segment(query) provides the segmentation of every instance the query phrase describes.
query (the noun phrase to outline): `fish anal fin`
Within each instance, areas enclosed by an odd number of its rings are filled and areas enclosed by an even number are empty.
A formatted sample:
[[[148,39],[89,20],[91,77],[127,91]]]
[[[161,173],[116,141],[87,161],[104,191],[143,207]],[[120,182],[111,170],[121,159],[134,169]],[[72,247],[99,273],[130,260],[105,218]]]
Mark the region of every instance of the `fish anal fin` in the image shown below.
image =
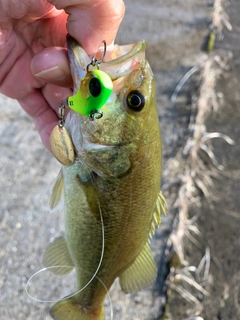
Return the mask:
[[[69,254],[69,253],[66,242],[64,237],[57,237],[53,242],[48,245],[44,254],[43,258],[43,262],[45,267],[50,269],[51,272],[57,275],[63,275],[69,273],[74,267],[73,263]],[[58,266],[62,266],[63,267],[58,267]]]
[[[102,305],[100,308],[86,307],[85,308],[78,304],[76,300],[72,297],[65,300],[63,300],[57,303],[51,308],[50,313],[50,314],[54,320],[104,320],[104,309]]]
[[[125,293],[132,293],[140,290],[144,288],[153,283],[156,278],[157,270],[156,264],[152,256],[152,253],[148,243],[147,242],[133,263],[128,269],[123,272],[119,278],[120,282],[120,286]]]
[[[61,199],[63,192],[64,184],[64,180],[63,176],[62,169],[61,169],[57,177],[51,192],[50,201],[50,208],[53,209],[58,205]]]

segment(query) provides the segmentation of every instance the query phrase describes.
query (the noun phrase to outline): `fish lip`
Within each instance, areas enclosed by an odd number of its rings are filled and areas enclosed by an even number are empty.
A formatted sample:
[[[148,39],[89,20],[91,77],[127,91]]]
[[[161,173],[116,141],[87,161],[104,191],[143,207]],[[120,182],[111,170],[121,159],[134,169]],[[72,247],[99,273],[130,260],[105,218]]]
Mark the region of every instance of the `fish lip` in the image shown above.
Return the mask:
[[[123,147],[128,145],[132,143],[128,142],[123,142],[116,144],[106,144],[106,142],[101,143],[97,142],[99,143],[92,142],[88,140],[89,141],[84,141],[83,146],[85,150],[92,149],[100,149],[98,150],[105,149],[105,150],[109,149]]]

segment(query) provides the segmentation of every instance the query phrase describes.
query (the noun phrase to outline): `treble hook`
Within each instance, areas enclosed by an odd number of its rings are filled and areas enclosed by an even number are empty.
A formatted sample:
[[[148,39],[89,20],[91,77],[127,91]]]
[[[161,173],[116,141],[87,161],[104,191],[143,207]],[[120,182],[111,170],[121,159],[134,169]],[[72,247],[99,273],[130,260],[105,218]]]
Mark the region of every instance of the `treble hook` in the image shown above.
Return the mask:
[[[99,119],[103,117],[103,112],[98,110],[92,110],[90,113],[89,119],[92,121],[96,120],[94,119]]]
[[[86,68],[87,72],[89,71],[89,67],[91,66],[95,67],[96,65],[98,70],[99,69],[99,65],[104,62],[104,59],[106,55],[106,41],[104,40],[102,40],[102,42],[104,45],[104,50],[103,55],[101,59],[97,59],[94,55],[91,59],[91,62],[88,64]]]

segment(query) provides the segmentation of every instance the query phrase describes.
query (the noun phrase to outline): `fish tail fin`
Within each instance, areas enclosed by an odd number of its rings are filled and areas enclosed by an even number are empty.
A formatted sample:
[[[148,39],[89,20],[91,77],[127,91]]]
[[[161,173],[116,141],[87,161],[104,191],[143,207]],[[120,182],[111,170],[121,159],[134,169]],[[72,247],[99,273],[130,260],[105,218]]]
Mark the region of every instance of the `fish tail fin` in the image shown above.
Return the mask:
[[[79,304],[74,297],[72,297],[58,302],[51,308],[50,313],[50,314],[54,320],[104,320],[104,309],[103,305],[98,308],[88,307],[84,307]]]

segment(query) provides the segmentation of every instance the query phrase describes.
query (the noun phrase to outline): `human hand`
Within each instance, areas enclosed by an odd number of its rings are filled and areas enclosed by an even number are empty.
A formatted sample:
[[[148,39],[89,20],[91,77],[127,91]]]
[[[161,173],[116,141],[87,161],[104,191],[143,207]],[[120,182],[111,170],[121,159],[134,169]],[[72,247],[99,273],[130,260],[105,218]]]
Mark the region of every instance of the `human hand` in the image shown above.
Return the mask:
[[[109,45],[113,42],[124,14],[124,5],[122,0],[47,0],[43,1],[35,0],[28,1],[18,0],[0,0],[0,92],[7,96],[18,100],[23,109],[32,117],[46,147],[51,151],[49,140],[53,127],[57,125],[58,117],[57,111],[61,101],[71,94],[72,81],[65,47],[66,35],[68,33],[77,40],[89,55],[95,55],[103,38]]]

